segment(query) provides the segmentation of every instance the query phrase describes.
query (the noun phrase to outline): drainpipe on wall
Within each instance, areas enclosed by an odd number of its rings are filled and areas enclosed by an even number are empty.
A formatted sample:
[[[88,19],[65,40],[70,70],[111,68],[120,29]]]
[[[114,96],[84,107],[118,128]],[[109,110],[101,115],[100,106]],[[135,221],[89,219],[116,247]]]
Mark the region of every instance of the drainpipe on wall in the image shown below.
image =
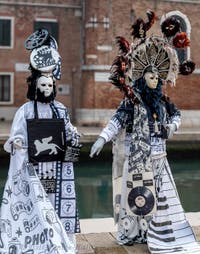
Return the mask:
[[[77,71],[77,70],[75,67],[71,69],[71,93],[70,91],[71,95],[71,101],[70,99],[71,108],[71,119],[72,123],[76,123],[76,108],[75,93],[76,88],[74,80],[75,75]]]

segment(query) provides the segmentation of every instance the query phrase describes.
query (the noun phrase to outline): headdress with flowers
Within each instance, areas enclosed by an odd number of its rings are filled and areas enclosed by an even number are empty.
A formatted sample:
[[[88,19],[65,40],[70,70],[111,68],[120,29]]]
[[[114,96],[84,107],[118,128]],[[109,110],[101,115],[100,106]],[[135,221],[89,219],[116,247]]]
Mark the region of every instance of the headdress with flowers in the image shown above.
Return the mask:
[[[129,43],[124,37],[116,36],[116,41],[119,48],[118,56],[115,58],[111,67],[111,73],[110,77],[111,83],[124,92],[125,96],[132,99],[135,97],[132,87],[133,82],[143,76],[146,70],[150,67],[157,69],[158,74],[163,83],[166,83],[175,86],[176,81],[178,74],[187,75],[191,74],[195,68],[195,63],[190,60],[187,60],[181,63],[179,62],[176,50],[176,48],[185,48],[190,46],[190,41],[188,38],[186,33],[181,31],[179,20],[173,16],[164,18],[160,24],[161,30],[163,36],[158,36],[152,35],[147,38],[147,32],[152,26],[157,19],[156,14],[152,11],[147,11],[147,19],[146,21],[140,18],[137,19],[132,26],[132,30],[131,34],[133,39],[133,43]]]

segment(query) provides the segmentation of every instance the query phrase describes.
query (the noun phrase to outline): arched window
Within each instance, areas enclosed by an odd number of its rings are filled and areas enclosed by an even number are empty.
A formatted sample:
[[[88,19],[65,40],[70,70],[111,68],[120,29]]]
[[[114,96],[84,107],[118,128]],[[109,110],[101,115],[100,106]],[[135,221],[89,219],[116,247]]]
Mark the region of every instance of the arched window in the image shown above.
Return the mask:
[[[187,35],[190,40],[191,28],[190,22],[189,20],[186,15],[185,15],[179,11],[172,11],[162,16],[161,21],[162,24],[163,20],[169,17],[174,17],[180,21],[180,25],[181,29],[182,32],[186,32]],[[185,60],[191,59],[190,58],[190,47],[186,47],[188,48],[180,49],[176,49],[178,56],[180,64],[181,63]]]

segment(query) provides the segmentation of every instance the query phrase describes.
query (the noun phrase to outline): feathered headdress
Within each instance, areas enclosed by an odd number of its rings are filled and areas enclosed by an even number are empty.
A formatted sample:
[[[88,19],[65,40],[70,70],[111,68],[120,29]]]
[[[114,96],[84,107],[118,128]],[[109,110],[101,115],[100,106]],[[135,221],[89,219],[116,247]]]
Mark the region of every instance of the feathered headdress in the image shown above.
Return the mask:
[[[118,45],[119,49],[119,54],[114,60],[112,64],[110,72],[111,72],[111,74],[109,78],[112,84],[113,84],[122,91],[123,91],[126,97],[134,99],[134,94],[132,89],[130,85],[128,85],[129,81],[129,78],[127,74],[129,71],[131,67],[130,59],[129,59],[128,55],[130,51],[130,43],[123,37],[118,36],[117,38],[116,36],[116,44]]]
[[[135,98],[132,86],[133,81],[138,79],[144,75],[145,71],[150,67],[154,67],[157,69],[160,79],[168,84],[175,85],[178,74],[189,75],[195,70],[195,64],[190,60],[185,61],[182,63],[179,62],[175,48],[184,48],[189,46],[190,42],[186,33],[181,31],[180,26],[180,22],[174,17],[169,17],[164,20],[161,25],[161,30],[163,34],[163,37],[154,36],[146,37],[146,33],[151,27],[157,18],[154,12],[148,10],[147,15],[148,19],[145,21],[139,17],[132,26],[132,30],[131,35],[133,36],[133,40],[137,40],[137,43],[130,44],[125,38],[119,36],[116,38],[116,42],[119,48],[118,56],[115,58],[111,67],[111,73],[110,77],[111,83],[124,92],[125,96],[131,99]]]
[[[176,49],[184,49],[190,46],[190,41],[186,33],[182,31],[181,32],[181,28],[180,21],[174,16],[168,16],[170,17],[165,17],[162,21],[160,25],[161,25],[161,30],[163,34],[164,38],[169,44],[170,45]],[[190,74],[194,71],[195,67],[195,63],[190,60],[183,60],[185,61],[179,63],[179,74],[185,75],[189,75]]]
[[[142,39],[146,38],[146,33],[152,26],[157,18],[154,12],[150,10],[149,9],[146,13],[147,15],[147,19],[146,21],[141,18],[138,18],[134,23],[131,28],[132,28],[132,30],[131,34],[135,40],[137,37],[138,39]]]

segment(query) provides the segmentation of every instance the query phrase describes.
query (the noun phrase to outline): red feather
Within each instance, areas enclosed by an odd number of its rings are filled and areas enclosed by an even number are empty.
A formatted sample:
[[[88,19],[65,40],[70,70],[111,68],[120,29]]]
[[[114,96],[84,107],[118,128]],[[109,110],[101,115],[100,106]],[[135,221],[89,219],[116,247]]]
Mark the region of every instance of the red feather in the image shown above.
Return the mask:
[[[125,96],[133,100],[135,100],[135,97],[133,89],[130,86],[126,85],[125,75],[127,70],[128,70],[129,65],[129,61],[128,58],[122,55],[120,55],[115,58],[111,67],[111,74],[109,78],[109,79],[113,85],[114,85],[122,91],[124,92]]]
[[[157,19],[157,18],[154,12],[150,10],[148,10],[146,14],[147,14],[148,20],[145,24],[146,30],[147,31],[150,29]]]
[[[152,26],[157,18],[154,12],[150,10],[146,12],[147,16],[147,21],[145,21],[141,18],[136,19],[136,20],[132,26],[132,30],[131,35],[135,38],[139,38],[141,39],[146,37],[146,33]]]
[[[118,36],[116,38],[116,42],[119,48],[119,52],[122,54],[127,54],[129,52],[130,48],[130,44],[124,37]]]
[[[184,32],[179,32],[181,33],[177,33],[173,39],[173,43],[174,47],[179,48],[186,48],[184,47],[190,46],[190,40],[188,38],[186,33]]]

